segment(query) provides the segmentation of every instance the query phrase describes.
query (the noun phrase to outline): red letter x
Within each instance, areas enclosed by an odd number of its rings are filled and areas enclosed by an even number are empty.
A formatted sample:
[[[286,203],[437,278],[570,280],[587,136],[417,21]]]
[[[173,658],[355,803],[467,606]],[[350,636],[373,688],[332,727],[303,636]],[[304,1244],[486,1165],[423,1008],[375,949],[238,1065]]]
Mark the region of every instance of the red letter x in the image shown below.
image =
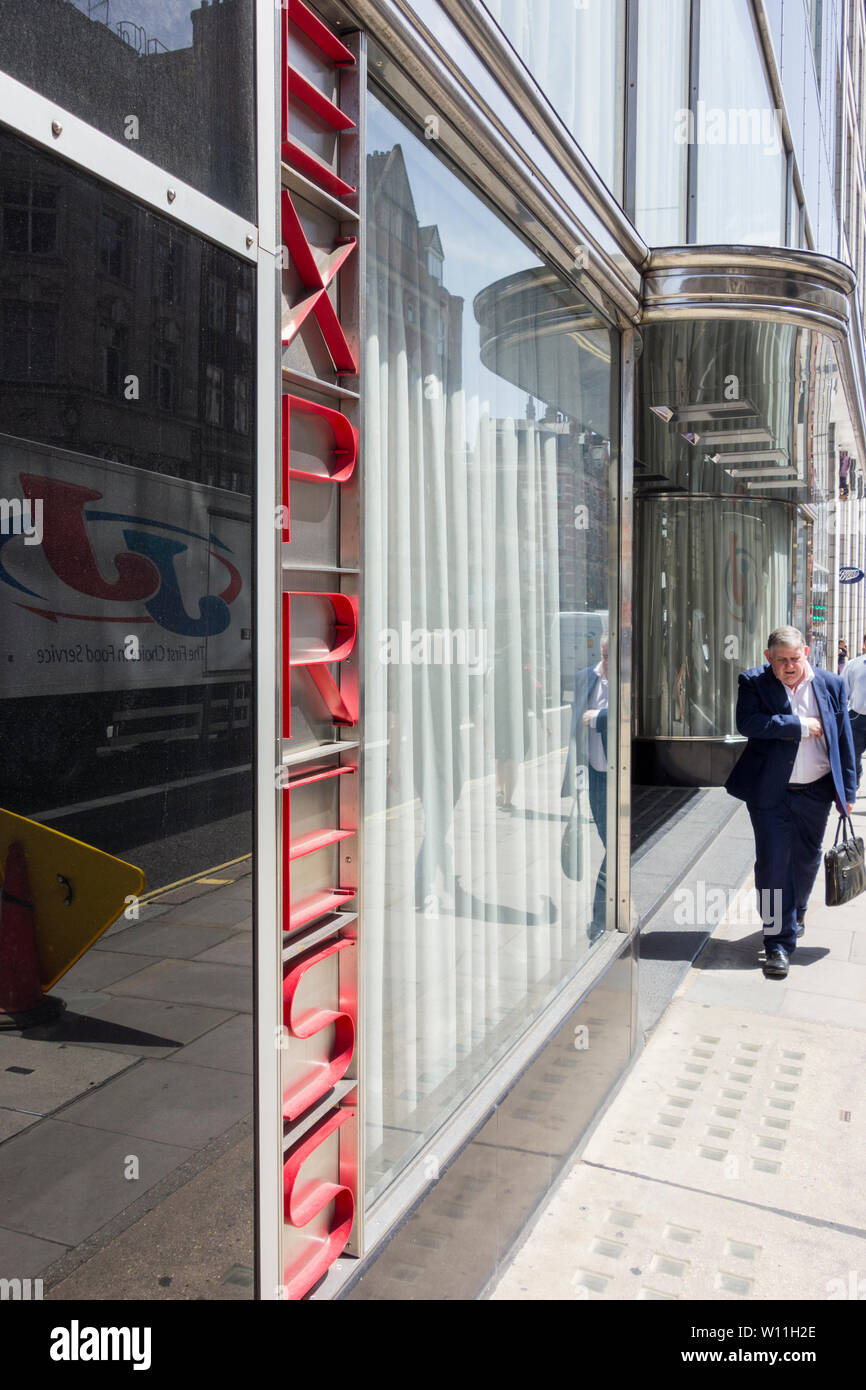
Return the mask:
[[[338,374],[357,374],[359,369],[340,324],[327,290],[340,268],[356,248],[356,238],[350,236],[328,256],[323,274],[317,264],[287,190],[282,191],[282,235],[307,294],[292,308],[287,325],[283,328],[282,341],[284,346],[290,343],[311,311],[318,322],[321,332]]]

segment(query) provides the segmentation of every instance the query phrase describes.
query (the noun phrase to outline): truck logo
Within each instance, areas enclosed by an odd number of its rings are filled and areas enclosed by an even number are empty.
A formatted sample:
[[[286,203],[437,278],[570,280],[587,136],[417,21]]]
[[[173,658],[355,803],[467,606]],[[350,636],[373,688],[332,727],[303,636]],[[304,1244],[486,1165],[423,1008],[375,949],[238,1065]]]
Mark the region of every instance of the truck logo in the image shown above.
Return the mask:
[[[225,631],[231,623],[230,606],[242,591],[242,575],[228,557],[232,550],[212,534],[206,535],[151,518],[99,510],[92,505],[102,500],[103,494],[89,487],[57,479],[21,473],[20,480],[24,496],[33,504],[41,501],[44,518],[41,551],[54,574],[74,594],[124,606],[124,612],[112,616],[58,610],[47,597],[17,580],[4,565],[3,550],[12,535],[0,535],[0,581],[48,607],[16,601],[20,607],[56,623],[59,618],[88,622],[153,623],[174,634],[192,637],[213,637]],[[177,566],[182,557],[191,555],[196,541],[225,569],[228,583],[220,595],[206,594],[197,599],[197,613],[187,611]],[[126,550],[113,555],[114,577],[105,578],[93,546],[94,528],[105,523],[120,523]],[[144,612],[129,612],[132,604],[142,604]]]

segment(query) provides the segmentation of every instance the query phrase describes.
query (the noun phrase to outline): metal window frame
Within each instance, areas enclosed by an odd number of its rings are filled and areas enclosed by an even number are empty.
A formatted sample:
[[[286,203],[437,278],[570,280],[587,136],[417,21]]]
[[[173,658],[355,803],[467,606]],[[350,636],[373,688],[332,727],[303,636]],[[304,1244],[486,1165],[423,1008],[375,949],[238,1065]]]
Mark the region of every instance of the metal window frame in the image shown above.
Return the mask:
[[[251,262],[256,262],[257,224],[230,210],[63,108],[56,102],[2,73],[2,125],[86,171],[99,180],[129,194],[139,202]]]
[[[636,226],[636,138],[638,95],[638,34],[640,19],[639,0],[626,0],[625,18],[624,67],[623,167],[622,174],[623,198],[623,209],[631,222]]]
[[[280,6],[272,0],[256,0],[257,244],[256,497],[254,539],[255,630],[254,651],[255,753],[254,827],[254,1017],[256,1064],[254,1070],[255,1154],[255,1296],[262,1301],[276,1301],[282,1297],[281,1228],[278,1219],[282,1202],[283,1136],[280,1054],[274,1029],[282,1020],[281,846],[279,842],[281,809],[278,776],[283,751],[280,737],[281,695],[277,637],[281,624],[281,555],[275,517],[281,498],[279,459],[281,419],[280,284],[279,33]]]
[[[689,20],[688,99],[692,128],[696,129],[699,90],[700,42],[700,10],[701,0],[691,0]],[[696,243],[698,203],[698,145],[696,140],[690,140],[687,147],[686,200],[686,244]]]

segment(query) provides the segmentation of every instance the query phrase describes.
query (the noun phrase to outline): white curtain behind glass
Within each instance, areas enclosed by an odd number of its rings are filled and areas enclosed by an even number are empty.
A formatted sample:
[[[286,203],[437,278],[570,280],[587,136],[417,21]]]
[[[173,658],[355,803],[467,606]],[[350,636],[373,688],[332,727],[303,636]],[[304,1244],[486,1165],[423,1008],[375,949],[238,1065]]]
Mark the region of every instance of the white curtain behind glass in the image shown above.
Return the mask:
[[[484,0],[485,4],[608,187],[618,195],[621,182],[622,34],[624,5],[621,0]]]
[[[518,269],[532,275],[533,257],[423,146],[415,155],[441,183],[432,195],[440,223],[421,227],[402,147],[381,148],[387,136],[415,140],[371,100],[370,160],[365,425],[365,661],[364,877],[367,1149],[372,1191],[453,1108],[588,951],[586,923],[603,847],[585,812],[587,868],[581,883],[563,877],[559,846],[569,805],[560,797],[571,710],[562,704],[559,637],[561,525],[558,482],[563,431],[554,429],[546,407],[482,366],[470,287],[480,290]],[[527,332],[515,375],[538,378],[534,338]],[[437,661],[435,641],[451,643],[452,663]],[[503,786],[511,793],[513,811],[496,805]],[[459,235],[468,218],[471,241]]]
[[[679,115],[688,105],[689,0],[641,0],[638,13],[638,55],[635,176],[635,226],[649,246],[669,246],[686,241],[685,221],[687,144],[678,141]]]
[[[790,619],[791,587],[792,510],[786,504],[765,501],[703,498],[692,501],[641,500],[637,520],[640,543],[636,591],[650,595],[638,639],[637,668],[645,673],[638,701],[638,735],[644,737],[723,737],[736,734],[735,713],[739,671],[762,663],[768,632]]]
[[[700,7],[699,101],[703,104],[703,119],[695,122],[694,132],[698,147],[697,190],[698,211],[696,240],[700,243],[784,245],[784,206],[786,159],[781,132],[761,57],[760,44],[748,0],[711,0]]]

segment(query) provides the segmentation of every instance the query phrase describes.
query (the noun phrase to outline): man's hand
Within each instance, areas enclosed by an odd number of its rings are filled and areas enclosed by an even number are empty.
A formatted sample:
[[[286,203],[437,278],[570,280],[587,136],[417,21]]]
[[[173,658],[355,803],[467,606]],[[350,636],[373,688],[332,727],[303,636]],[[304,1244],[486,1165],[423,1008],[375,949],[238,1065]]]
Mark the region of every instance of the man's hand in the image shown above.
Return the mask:
[[[596,711],[585,711],[582,717],[582,721],[584,725],[589,726],[591,725]]]
[[[809,732],[809,737],[823,737],[824,732],[822,723],[819,718],[811,717],[807,717],[806,722]]]
[[[853,812],[855,803],[847,803],[847,809],[849,816]]]

